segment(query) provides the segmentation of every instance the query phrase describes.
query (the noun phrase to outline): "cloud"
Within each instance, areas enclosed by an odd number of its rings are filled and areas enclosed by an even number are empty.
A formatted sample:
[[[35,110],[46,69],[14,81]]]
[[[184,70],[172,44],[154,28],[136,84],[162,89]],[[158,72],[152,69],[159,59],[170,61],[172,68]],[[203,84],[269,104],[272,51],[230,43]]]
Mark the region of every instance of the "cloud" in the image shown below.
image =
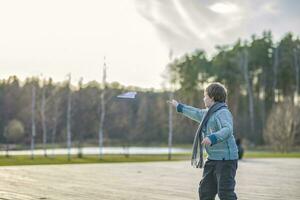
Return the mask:
[[[239,7],[235,4],[228,2],[218,2],[214,4],[213,3],[210,7],[209,5],[209,9],[210,9],[215,12],[217,13],[226,14],[230,14],[234,13],[233,14],[238,12],[239,11]]]
[[[221,9],[220,5],[227,6],[228,11],[239,8],[234,4],[211,4],[210,1],[199,1],[195,0],[187,1],[178,0],[168,1],[160,1],[152,0],[150,1],[136,1],[137,9],[141,15],[145,17],[156,29],[162,41],[170,48],[174,49],[175,56],[197,48],[204,49],[210,52],[214,49],[214,45],[219,44],[215,42],[222,42],[232,35],[232,31],[238,29],[240,25],[240,22],[243,18],[243,12],[236,12],[235,16],[229,14],[224,16],[224,13],[216,13],[216,9]],[[209,8],[213,7],[213,10]]]
[[[300,1],[296,0],[242,0],[121,0],[96,0],[84,1],[62,0],[45,1],[33,0],[0,1],[0,22],[1,26],[0,39],[0,67],[1,71],[0,78],[6,78],[10,75],[15,74],[24,78],[28,76],[43,74],[52,77],[56,80],[64,80],[66,74],[72,72],[73,79],[83,76],[85,81],[101,79],[100,68],[103,64],[103,57],[106,56],[108,64],[108,81],[117,81],[123,84],[145,87],[159,87],[161,81],[160,76],[169,60],[168,55],[169,49],[173,50],[175,57],[197,49],[204,49],[211,56],[215,50],[215,45],[230,44],[240,38],[249,38],[252,33],[260,34],[264,30],[272,30],[276,40],[290,30],[299,35],[300,29],[299,19]]]
[[[180,0],[161,1],[157,0],[148,0],[140,1],[136,0],[136,7],[140,14],[154,26],[162,41],[170,48],[172,48],[177,56],[195,49],[204,49],[211,55],[214,51],[216,45],[231,44],[239,38],[248,39],[252,34],[256,34],[260,35],[264,30],[271,30],[274,34],[276,39],[280,36],[289,31],[299,34],[300,27],[299,20],[299,13],[300,8],[299,4],[294,0],[281,1],[275,0],[262,1],[258,0],[250,0],[240,1],[236,0],[228,1],[188,0],[190,1]],[[293,8],[293,5],[299,9]]]

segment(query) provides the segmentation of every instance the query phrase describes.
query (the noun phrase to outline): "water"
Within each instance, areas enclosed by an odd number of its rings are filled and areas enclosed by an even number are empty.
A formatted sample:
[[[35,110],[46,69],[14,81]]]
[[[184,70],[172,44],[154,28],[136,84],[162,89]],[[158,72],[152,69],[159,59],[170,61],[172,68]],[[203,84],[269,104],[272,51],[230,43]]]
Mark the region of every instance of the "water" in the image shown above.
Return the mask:
[[[169,151],[168,147],[103,147],[102,151],[104,155],[105,154],[131,154],[129,155],[148,154],[158,154],[156,155],[163,154],[168,154]],[[99,147],[86,147],[82,148],[82,150],[83,155],[88,155],[99,154]],[[47,149],[47,154],[63,155],[68,154],[68,149],[64,148],[59,148],[61,149]],[[9,155],[31,155],[31,150],[11,150],[13,151],[9,151]],[[192,149],[186,148],[172,148],[172,153],[179,154],[190,153]],[[39,150],[34,150],[34,155],[44,155],[44,150],[42,149],[37,149]],[[78,148],[71,148],[71,154],[75,155],[78,154]],[[4,155],[7,153],[4,151],[0,151],[0,155]]]

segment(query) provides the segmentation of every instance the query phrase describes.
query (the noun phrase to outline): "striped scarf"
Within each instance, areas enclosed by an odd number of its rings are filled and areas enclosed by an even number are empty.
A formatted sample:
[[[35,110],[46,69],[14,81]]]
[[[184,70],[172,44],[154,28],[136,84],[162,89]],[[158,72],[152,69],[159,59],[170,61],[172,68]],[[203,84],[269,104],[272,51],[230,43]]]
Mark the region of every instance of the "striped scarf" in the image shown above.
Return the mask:
[[[198,128],[194,138],[192,153],[191,164],[194,167],[198,168],[202,168],[203,166],[203,145],[201,144],[203,139],[203,135],[202,132],[206,127],[208,121],[212,114],[217,111],[223,108],[227,108],[227,106],[225,103],[217,102],[211,106],[203,118]],[[197,159],[198,152],[198,148],[200,150],[199,153],[199,159]]]

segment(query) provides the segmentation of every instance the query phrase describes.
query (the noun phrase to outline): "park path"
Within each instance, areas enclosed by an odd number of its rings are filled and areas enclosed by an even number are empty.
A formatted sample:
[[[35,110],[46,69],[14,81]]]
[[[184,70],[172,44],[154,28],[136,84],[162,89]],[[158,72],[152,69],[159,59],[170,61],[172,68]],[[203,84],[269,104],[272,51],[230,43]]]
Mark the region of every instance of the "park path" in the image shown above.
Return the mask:
[[[125,163],[111,164],[52,165],[42,166],[26,166],[0,167],[0,200],[37,200],[41,199],[48,200],[151,200],[193,200],[197,199],[197,191],[198,183],[201,177],[202,170],[190,167],[189,161],[176,161],[172,162]],[[245,159],[239,163],[237,175],[237,185],[236,189],[239,199],[244,200],[284,200],[300,200],[300,159]]]

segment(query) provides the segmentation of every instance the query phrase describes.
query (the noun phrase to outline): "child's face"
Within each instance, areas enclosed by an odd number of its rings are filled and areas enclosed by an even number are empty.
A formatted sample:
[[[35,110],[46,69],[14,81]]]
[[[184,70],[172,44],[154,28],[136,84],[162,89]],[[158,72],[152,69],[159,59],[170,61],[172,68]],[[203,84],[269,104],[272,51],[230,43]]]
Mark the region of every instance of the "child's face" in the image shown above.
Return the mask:
[[[206,90],[204,93],[204,97],[203,102],[204,100],[205,107],[209,108],[210,107],[215,103],[214,100],[207,95]]]

